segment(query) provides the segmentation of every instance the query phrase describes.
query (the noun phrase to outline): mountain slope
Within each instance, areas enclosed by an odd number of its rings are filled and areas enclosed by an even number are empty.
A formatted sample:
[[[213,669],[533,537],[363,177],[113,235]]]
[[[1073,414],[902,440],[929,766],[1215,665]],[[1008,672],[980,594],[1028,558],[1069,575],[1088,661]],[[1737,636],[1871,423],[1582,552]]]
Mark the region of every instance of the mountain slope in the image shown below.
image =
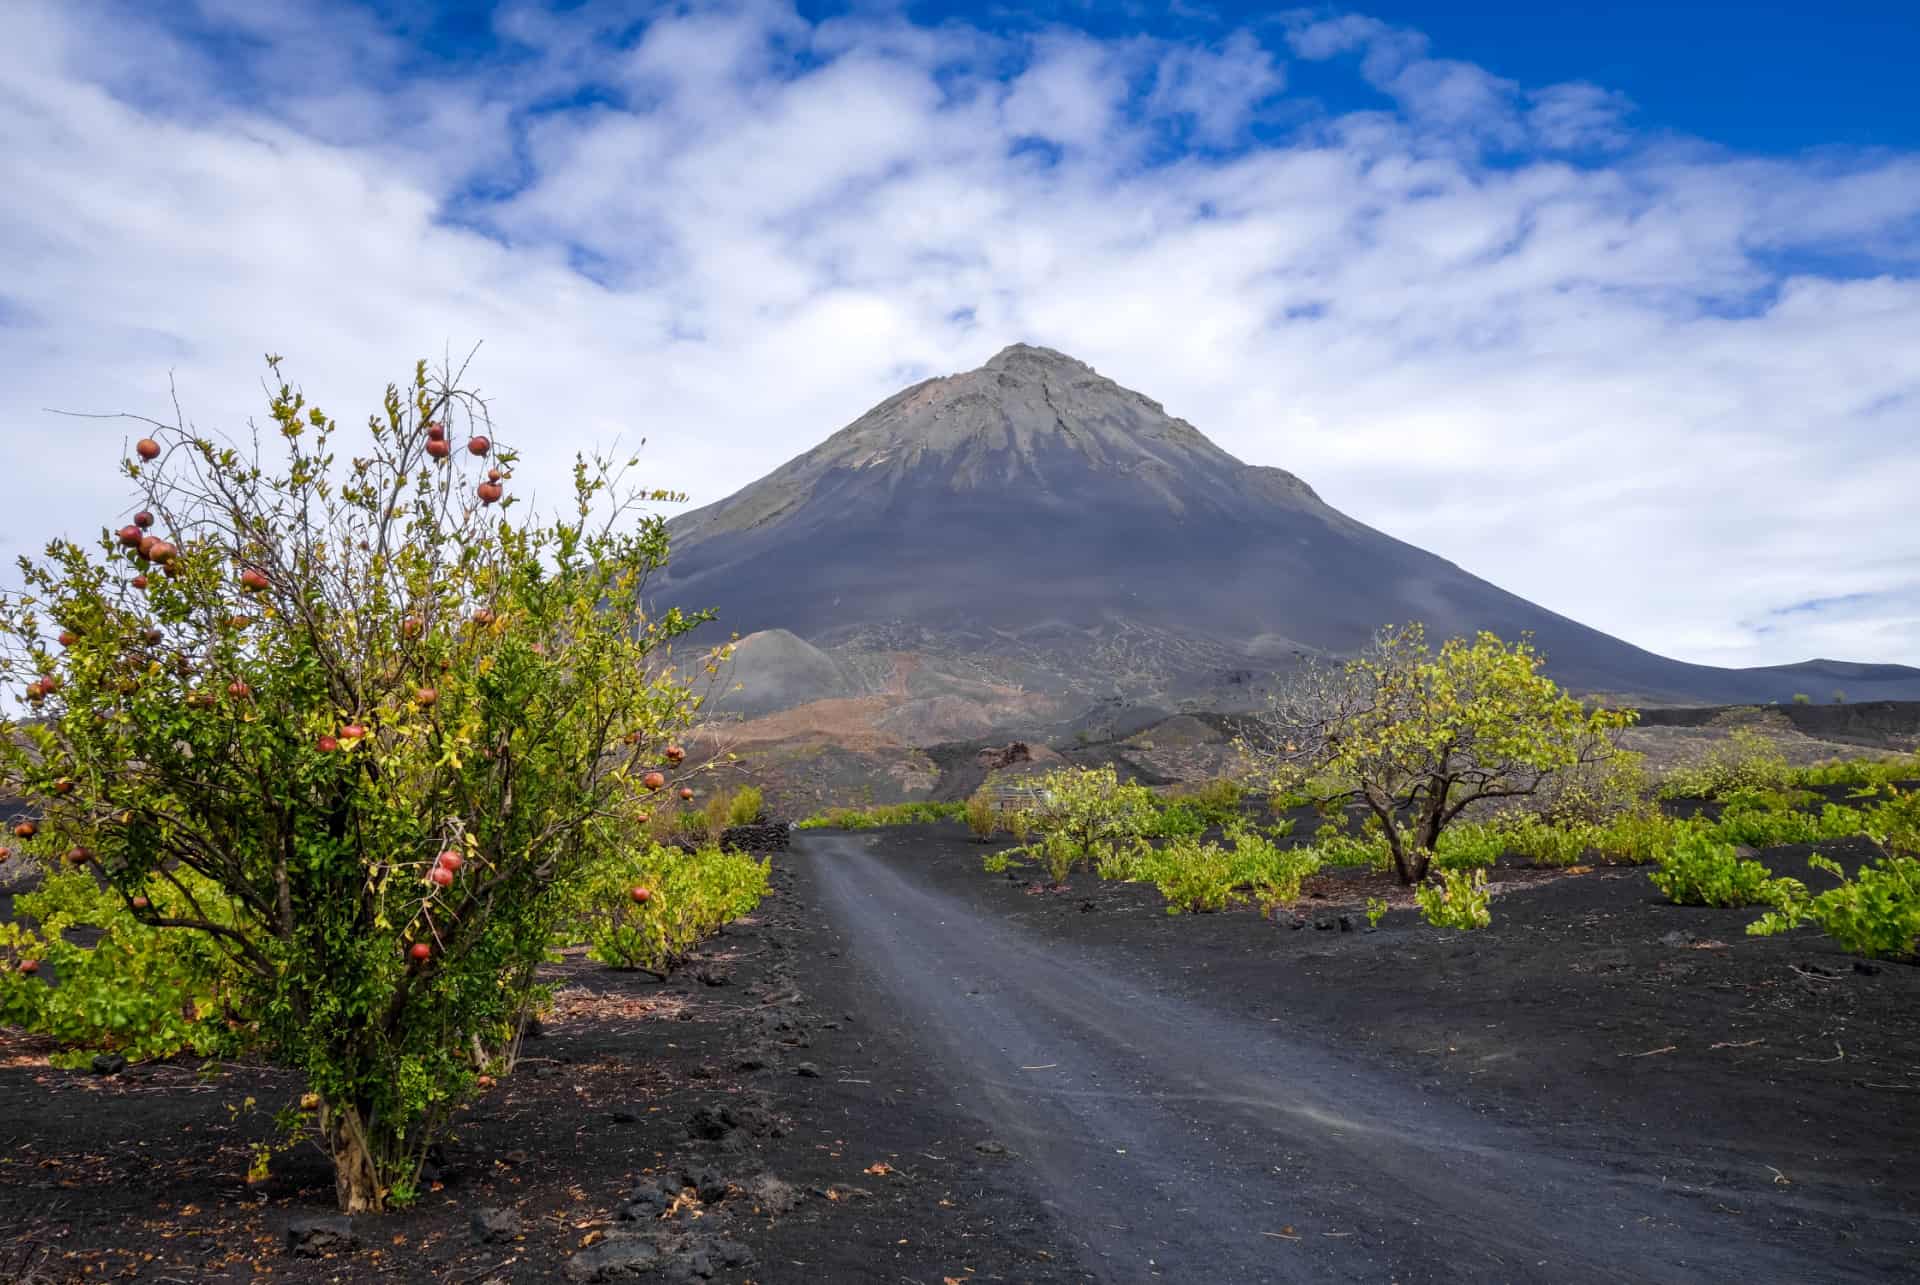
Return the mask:
[[[717,606],[730,630],[785,629],[819,647],[924,653],[971,660],[1035,688],[1155,698],[1222,690],[1310,654],[1351,652],[1383,624],[1421,619],[1435,637],[1487,628],[1509,639],[1531,630],[1558,678],[1577,689],[1669,701],[1783,701],[1802,689],[1824,699],[1844,670],[1851,698],[1920,697],[1920,670],[1823,662],[1749,670],[1716,669],[1668,660],[1543,609],[1332,509],[1291,473],[1243,464],[1156,403],[1054,350],[1015,344],[975,371],[924,381],[893,396],[818,446],[728,498],[672,521],[673,562],[662,592],[676,603]]]

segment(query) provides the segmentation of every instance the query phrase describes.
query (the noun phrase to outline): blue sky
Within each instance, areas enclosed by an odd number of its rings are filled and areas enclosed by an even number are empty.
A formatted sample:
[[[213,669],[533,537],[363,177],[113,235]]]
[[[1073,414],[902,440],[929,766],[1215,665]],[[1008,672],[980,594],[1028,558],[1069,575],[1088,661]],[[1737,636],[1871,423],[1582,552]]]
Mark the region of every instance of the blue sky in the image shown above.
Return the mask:
[[[1295,470],[1339,508],[1563,613],[1665,653],[1717,664],[1765,664],[1822,655],[1920,664],[1920,344],[1920,118],[1902,81],[1920,58],[1920,25],[1893,5],[1370,5],[1287,10],[1239,5],[645,3],[442,5],[281,0],[19,0],[0,8],[0,470],[30,482],[0,519],[0,557],[117,511],[117,428],[49,416],[44,408],[164,410],[172,380],[198,423],[236,427],[258,408],[258,355],[272,348],[330,408],[356,412],[417,356],[486,341],[477,370],[503,424],[556,449],[642,435],[658,482],[714,500],[805,449],[911,379],[972,367],[1015,339],[1051,344],[1161,401],[1246,460]]]

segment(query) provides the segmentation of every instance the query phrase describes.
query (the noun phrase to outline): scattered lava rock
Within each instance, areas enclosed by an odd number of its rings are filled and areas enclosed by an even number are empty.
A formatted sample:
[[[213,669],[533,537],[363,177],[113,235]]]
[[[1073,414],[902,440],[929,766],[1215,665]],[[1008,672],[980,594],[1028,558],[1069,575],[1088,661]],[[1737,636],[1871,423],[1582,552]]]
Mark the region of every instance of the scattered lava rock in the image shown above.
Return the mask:
[[[493,1244],[509,1242],[522,1233],[522,1219],[517,1211],[505,1208],[481,1208],[474,1211],[470,1220],[470,1230],[474,1242],[480,1244]]]
[[[795,1065],[794,1071],[797,1076],[804,1078],[819,1078],[821,1073],[817,1065],[810,1062],[800,1062]]]
[[[358,1247],[359,1240],[350,1218],[342,1216],[297,1218],[289,1222],[284,1233],[287,1252],[294,1257],[316,1258],[338,1253],[350,1252]]]
[[[694,1189],[700,1200],[705,1204],[716,1204],[726,1199],[732,1184],[717,1169],[706,1167],[683,1173],[683,1185]]]
[[[91,1070],[96,1074],[104,1076],[117,1075],[127,1067],[127,1059],[121,1055],[104,1053],[95,1056],[91,1062]]]
[[[690,1138],[705,1140],[718,1140],[739,1127],[741,1123],[740,1117],[727,1105],[714,1106],[700,1106],[690,1113],[686,1125]]]
[[[721,833],[720,846],[727,850],[758,853],[788,850],[791,832],[785,822],[764,822],[755,824],[725,827]]]
[[[763,1173],[749,1180],[744,1187],[745,1196],[752,1202],[756,1212],[770,1216],[785,1215],[798,1205],[800,1198],[799,1192],[792,1186],[771,1173]]]
[[[567,1261],[564,1271],[568,1280],[578,1282],[615,1282],[635,1279],[658,1268],[663,1260],[660,1251],[652,1240],[630,1235],[614,1235],[574,1255]]]

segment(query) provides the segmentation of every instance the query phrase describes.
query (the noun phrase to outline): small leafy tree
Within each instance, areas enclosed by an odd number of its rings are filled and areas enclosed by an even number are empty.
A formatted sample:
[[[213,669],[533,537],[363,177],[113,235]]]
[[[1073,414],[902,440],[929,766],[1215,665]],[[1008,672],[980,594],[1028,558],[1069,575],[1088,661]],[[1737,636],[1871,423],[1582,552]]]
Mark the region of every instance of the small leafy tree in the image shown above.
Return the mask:
[[[1055,885],[1062,883],[1074,865],[1090,867],[1115,861],[1138,844],[1153,827],[1158,811],[1156,799],[1148,787],[1119,781],[1115,768],[1111,764],[1094,769],[1072,767],[1049,772],[1037,782],[1036,801],[1028,811],[1029,823],[1036,839],[1029,849],[1044,860]]]
[[[687,725],[700,698],[668,661],[669,644],[704,617],[650,613],[641,595],[668,552],[664,524],[635,506],[679,497],[627,488],[624,464],[580,458],[571,512],[516,522],[506,490],[518,456],[492,440],[484,402],[423,363],[386,397],[350,456],[339,455],[340,426],[281,378],[273,356],[270,419],[239,443],[152,420],[125,467],[140,512],[90,545],[61,539],[21,565],[25,587],[0,598],[0,681],[24,683],[30,718],[0,730],[0,793],[27,800],[18,842],[97,871],[141,924],[219,947],[271,1052],[307,1076],[344,1211],[376,1210],[412,1197],[424,1153],[493,1053],[513,1046],[560,903],[557,888],[635,832],[671,733]]]
[[[1282,690],[1240,743],[1259,774],[1278,797],[1304,796],[1326,809],[1362,804],[1380,825],[1401,881],[1412,885],[1426,878],[1440,836],[1448,824],[1476,802],[1532,796],[1556,773],[1615,755],[1613,733],[1635,721],[1634,713],[1586,709],[1540,671],[1545,658],[1526,641],[1510,644],[1484,631],[1474,639],[1453,638],[1433,652],[1419,624],[1384,630],[1363,654],[1341,665],[1311,664]]]

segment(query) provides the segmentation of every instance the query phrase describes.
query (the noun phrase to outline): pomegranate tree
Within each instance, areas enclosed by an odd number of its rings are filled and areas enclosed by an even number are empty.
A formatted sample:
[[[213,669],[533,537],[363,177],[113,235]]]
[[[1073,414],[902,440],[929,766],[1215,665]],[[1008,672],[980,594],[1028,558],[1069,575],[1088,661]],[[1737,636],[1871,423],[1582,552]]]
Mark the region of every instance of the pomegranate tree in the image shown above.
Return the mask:
[[[16,848],[104,879],[144,923],[229,955],[271,1054],[304,1073],[316,1108],[310,1118],[335,1162],[340,1206],[376,1210],[412,1196],[424,1153],[480,1075],[501,1073],[497,1051],[513,1047],[565,884],[614,854],[639,830],[646,771],[688,725],[699,700],[666,651],[704,617],[645,611],[641,594],[668,554],[664,523],[634,506],[681,497],[633,490],[621,480],[632,461],[576,460],[574,502],[559,518],[524,517],[503,481],[475,482],[475,468],[512,476],[517,453],[497,439],[481,401],[421,362],[354,438],[286,381],[273,357],[269,420],[229,439],[150,420],[124,466],[134,518],[103,513],[97,541],[55,540],[0,602],[0,684],[22,720],[0,729],[0,795],[25,801],[10,822]],[[224,901],[216,914],[195,893],[212,887]],[[469,451],[446,451],[457,423]]]

